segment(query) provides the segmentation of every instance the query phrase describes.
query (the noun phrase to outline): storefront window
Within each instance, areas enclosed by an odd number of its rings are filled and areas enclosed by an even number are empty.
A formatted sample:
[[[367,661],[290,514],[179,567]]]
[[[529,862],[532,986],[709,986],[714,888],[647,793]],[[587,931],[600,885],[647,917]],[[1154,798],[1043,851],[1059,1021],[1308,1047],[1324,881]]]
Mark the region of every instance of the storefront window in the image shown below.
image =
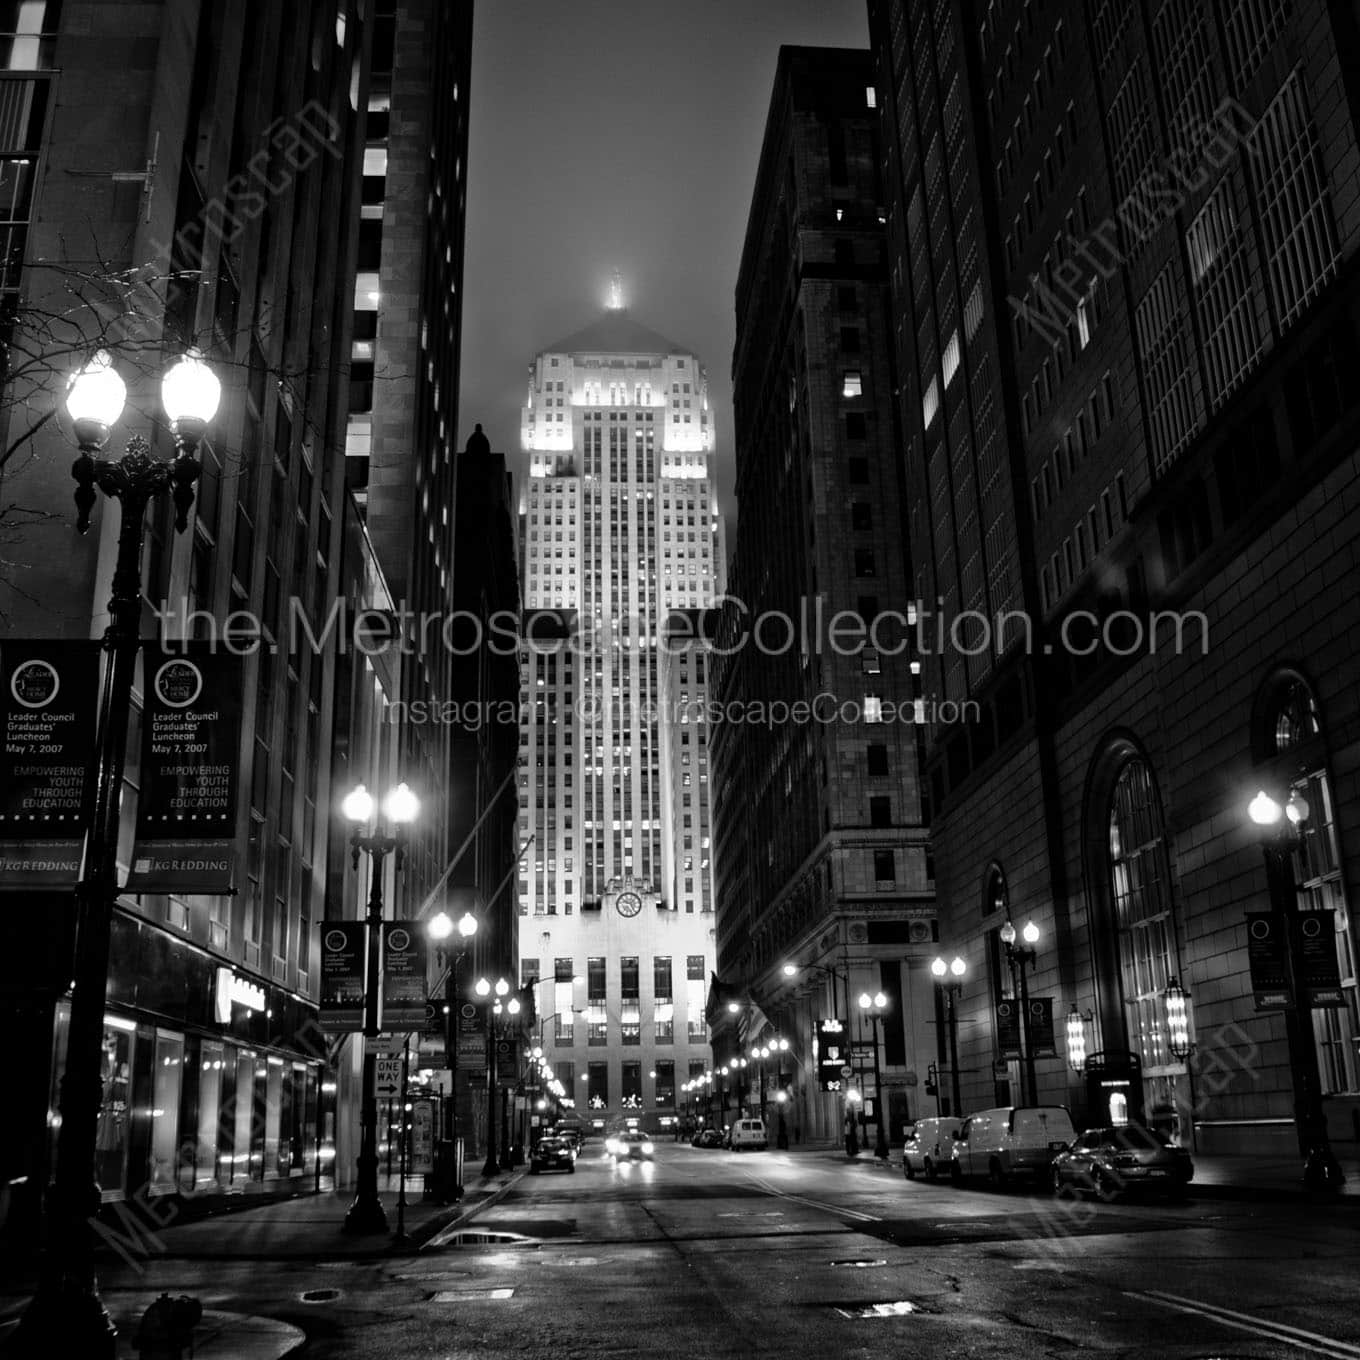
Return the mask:
[[[151,1122],[151,1148],[150,1189],[152,1193],[172,1193],[176,1187],[179,1147],[178,1142],[180,1102],[183,1079],[184,1037],[158,1029],[155,1035]]]
[[[191,1184],[184,1187],[199,1190],[215,1187],[217,1183],[218,1134],[221,1105],[224,1052],[223,1043],[204,1040],[199,1049],[197,1131],[191,1171],[186,1169],[185,1178],[193,1177]]]
[[[96,1177],[105,1201],[124,1198],[127,1176],[131,1103],[134,1026],[106,1025],[103,1038],[101,1067],[102,1101],[96,1131]]]
[[[285,1090],[283,1059],[271,1055],[267,1060],[266,1119],[265,1142],[266,1175],[270,1177],[288,1176],[288,1166],[283,1160],[285,1145],[280,1132],[285,1126],[284,1114]]]
[[[255,1055],[252,1050],[237,1054],[234,1111],[234,1127],[231,1183],[252,1179],[251,1159],[255,1069]]]

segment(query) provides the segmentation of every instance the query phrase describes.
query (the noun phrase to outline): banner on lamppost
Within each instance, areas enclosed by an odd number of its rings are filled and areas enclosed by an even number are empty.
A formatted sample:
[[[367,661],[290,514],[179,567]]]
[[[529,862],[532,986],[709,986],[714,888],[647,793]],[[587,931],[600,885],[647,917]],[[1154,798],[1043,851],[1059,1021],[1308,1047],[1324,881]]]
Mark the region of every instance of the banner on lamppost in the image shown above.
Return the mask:
[[[405,1030],[422,1028],[426,1022],[427,986],[426,938],[420,922],[390,921],[382,925],[382,993],[381,1026],[387,1030]]]
[[[1298,971],[1308,1004],[1316,1008],[1341,1008],[1346,1004],[1342,990],[1336,938],[1335,912],[1331,909],[1301,911],[1291,917],[1292,943],[1298,962]]]
[[[409,1174],[433,1174],[434,1168],[435,1101],[427,1097],[421,1097],[412,1101],[410,1128],[410,1163],[408,1168]]]
[[[324,1033],[357,1033],[363,1029],[367,952],[365,923],[357,921],[323,921],[321,925],[321,989],[318,1024]]]
[[[131,872],[125,887],[130,892],[163,892],[222,895],[233,891],[240,754],[243,657],[211,650],[208,644],[187,643],[172,650],[150,643],[144,649],[146,683],[142,720],[140,785]]]
[[[1029,1009],[1029,1038],[1031,1055],[1036,1057],[1045,1056],[1050,1057],[1057,1056],[1052,997],[1030,997],[1028,1001]]]
[[[455,1070],[473,1074],[481,1073],[484,1079],[488,1069],[488,1035],[485,1015],[482,1008],[471,1002],[464,1002],[458,1007],[455,1057]]]
[[[82,812],[96,727],[100,644],[92,641],[7,641],[0,644],[0,888],[59,889],[72,887],[79,879],[84,832]]]
[[[1021,1021],[1019,1001],[1007,998],[997,1002],[996,1009],[997,1043],[1000,1055],[1004,1058],[1019,1058],[1022,1052],[1021,1045]]]
[[[1248,940],[1248,965],[1257,1011],[1287,1009],[1294,1005],[1289,975],[1285,921],[1280,914],[1273,912],[1248,912],[1246,916]]]
[[[835,1017],[821,1021],[817,1027],[817,1061],[819,1085],[822,1091],[841,1091],[844,1079],[842,1069],[847,1067],[850,1048],[847,1035],[841,1022]]]

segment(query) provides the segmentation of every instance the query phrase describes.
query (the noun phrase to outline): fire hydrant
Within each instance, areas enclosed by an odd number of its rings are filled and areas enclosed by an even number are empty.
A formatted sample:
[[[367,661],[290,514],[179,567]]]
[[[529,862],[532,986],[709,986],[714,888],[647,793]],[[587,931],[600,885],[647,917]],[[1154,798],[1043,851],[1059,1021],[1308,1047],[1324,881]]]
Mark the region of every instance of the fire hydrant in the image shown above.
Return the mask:
[[[134,1344],[144,1360],[181,1360],[187,1347],[192,1355],[192,1333],[202,1317],[202,1304],[195,1298],[185,1295],[174,1298],[163,1292],[146,1310],[140,1321]]]

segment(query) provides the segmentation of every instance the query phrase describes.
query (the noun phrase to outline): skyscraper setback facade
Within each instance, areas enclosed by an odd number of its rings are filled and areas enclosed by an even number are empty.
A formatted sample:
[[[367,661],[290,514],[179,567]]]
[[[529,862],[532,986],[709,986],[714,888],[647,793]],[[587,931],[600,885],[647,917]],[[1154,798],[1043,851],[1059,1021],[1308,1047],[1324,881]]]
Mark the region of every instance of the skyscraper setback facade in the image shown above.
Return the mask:
[[[912,493],[910,539],[917,595],[949,619],[976,608],[982,629],[923,659],[927,693],[979,703],[979,721],[928,731],[927,767],[943,937],[975,965],[963,989],[965,1105],[1005,1104],[1026,1085],[995,1010],[1017,985],[999,930],[1009,916],[1038,926],[1029,995],[1047,997],[1143,1118],[1205,1152],[1287,1149],[1316,1071],[1333,1140],[1353,1138],[1360,1098],[1354,926],[1342,886],[1360,840],[1357,804],[1337,794],[1356,769],[1353,617],[1337,586],[1354,541],[1355,397],[1345,378],[1357,355],[1356,32],[1321,0],[1257,4],[1048,0],[939,6],[916,0],[870,0],[880,102],[905,462]],[[1263,1002],[1247,962],[1248,912],[1294,908],[1335,945],[1337,982],[1294,999],[1302,1023]],[[1257,789],[1308,804],[1291,863],[1297,895],[1267,873],[1248,807]],[[1037,1092],[1105,1119],[1097,1080],[1040,1055]]]
[[[616,304],[601,319],[535,356],[521,425],[529,472],[521,497],[525,633],[519,791],[522,835],[528,843],[519,881],[521,981],[533,985],[545,1050],[565,1088],[600,1117],[618,1109],[673,1111],[676,1088],[704,1063],[704,1003],[714,946],[702,612],[722,589],[722,537],[710,467],[714,429],[704,371],[693,353],[641,325]]]

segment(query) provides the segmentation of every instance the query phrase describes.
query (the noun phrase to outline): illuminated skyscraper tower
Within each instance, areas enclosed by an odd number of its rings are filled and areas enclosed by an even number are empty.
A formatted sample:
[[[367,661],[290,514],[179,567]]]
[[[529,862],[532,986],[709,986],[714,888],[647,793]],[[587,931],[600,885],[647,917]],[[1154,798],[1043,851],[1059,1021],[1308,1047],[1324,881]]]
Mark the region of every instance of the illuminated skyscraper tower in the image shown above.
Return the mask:
[[[722,588],[723,543],[710,472],[714,428],[705,373],[694,354],[628,317],[617,277],[602,318],[537,355],[531,367],[521,435],[530,463],[522,497],[526,634],[519,790],[523,837],[533,837],[520,869],[518,910],[528,918],[520,932],[521,980],[543,979],[535,1001],[540,1016],[557,1018],[545,1039],[564,1085],[598,1110],[673,1108],[676,1083],[704,1065],[704,994],[713,959],[707,736],[703,710],[707,660],[697,621]]]

